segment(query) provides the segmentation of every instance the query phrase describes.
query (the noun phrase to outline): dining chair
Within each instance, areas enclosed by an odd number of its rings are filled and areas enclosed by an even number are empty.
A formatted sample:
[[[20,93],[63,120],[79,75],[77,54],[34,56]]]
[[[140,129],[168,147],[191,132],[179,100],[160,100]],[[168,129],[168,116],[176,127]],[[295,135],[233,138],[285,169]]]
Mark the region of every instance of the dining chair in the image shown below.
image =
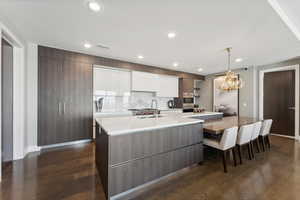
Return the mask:
[[[260,138],[263,150],[264,152],[266,148],[265,146],[267,145],[270,150],[271,145],[270,147],[270,141],[269,136],[273,120],[271,119],[266,119],[268,120],[264,120],[262,124],[262,129],[261,127],[259,138]]]
[[[204,138],[204,139],[203,143],[206,145],[216,149],[222,152],[223,162],[224,172],[227,173],[227,161],[226,156],[227,152],[232,152],[234,161],[234,166],[236,166],[236,160],[235,149],[238,131],[238,127],[234,127],[226,129],[225,129],[223,133],[220,141],[219,141],[212,139]]]
[[[237,138],[237,145],[238,151],[240,162],[241,165],[242,163],[242,146],[247,145],[249,158],[250,160],[252,159],[251,152],[251,147],[250,143],[254,126],[253,124],[248,124],[250,125],[244,125],[240,127]]]
[[[253,130],[250,143],[251,145],[251,150],[253,159],[254,157],[254,142],[256,145],[258,154],[260,152],[259,141],[259,136],[262,125],[262,121],[261,123],[260,121],[253,124]]]

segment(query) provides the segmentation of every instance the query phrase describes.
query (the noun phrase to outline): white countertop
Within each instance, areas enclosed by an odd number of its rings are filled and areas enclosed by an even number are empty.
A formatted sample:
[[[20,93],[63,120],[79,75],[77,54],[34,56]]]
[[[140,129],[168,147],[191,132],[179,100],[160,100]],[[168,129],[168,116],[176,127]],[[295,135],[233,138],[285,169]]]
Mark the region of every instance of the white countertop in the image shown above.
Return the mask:
[[[94,118],[103,117],[113,117],[124,116],[128,116],[132,115],[132,111],[128,110],[104,110],[106,111],[98,112],[94,112]],[[159,109],[162,113],[168,111],[166,112],[171,111],[182,111],[182,109],[180,108],[176,108],[172,109],[168,108],[164,108],[160,109],[159,107]]]
[[[159,118],[147,118],[141,119],[140,116],[115,117],[113,118],[96,118],[96,120],[100,125],[107,133],[107,134],[112,136],[116,135],[132,133],[140,131],[150,130],[162,128],[172,127],[186,125],[199,123],[203,123],[205,120],[191,118],[193,117],[202,116],[221,114],[223,113],[209,112],[205,112],[203,113],[176,113],[164,114]]]

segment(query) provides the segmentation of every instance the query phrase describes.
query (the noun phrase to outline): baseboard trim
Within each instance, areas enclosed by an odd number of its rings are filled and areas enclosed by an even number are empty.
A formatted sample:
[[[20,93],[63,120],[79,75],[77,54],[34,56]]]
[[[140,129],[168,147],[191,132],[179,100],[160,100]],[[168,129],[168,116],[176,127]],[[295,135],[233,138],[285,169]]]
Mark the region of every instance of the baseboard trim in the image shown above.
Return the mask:
[[[297,139],[293,136],[288,136],[284,135],[276,134],[271,133],[271,135],[279,137],[282,137],[296,140]]]
[[[46,149],[60,147],[74,145],[78,144],[87,143],[92,141],[92,139],[84,139],[86,140],[81,140],[69,142],[62,143],[49,145],[42,146],[38,147],[41,149],[39,150],[44,150]]]
[[[26,151],[26,154],[29,153],[33,152],[37,152],[41,150],[41,148],[37,146],[29,146]]]

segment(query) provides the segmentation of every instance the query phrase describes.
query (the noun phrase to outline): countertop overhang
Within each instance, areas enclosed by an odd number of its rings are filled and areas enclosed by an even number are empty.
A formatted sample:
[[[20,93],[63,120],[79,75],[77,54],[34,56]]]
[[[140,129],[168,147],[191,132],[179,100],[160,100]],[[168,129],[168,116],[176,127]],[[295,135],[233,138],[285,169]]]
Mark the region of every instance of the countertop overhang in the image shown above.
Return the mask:
[[[223,113],[211,112],[206,112],[204,113],[181,113],[163,114],[163,117],[155,118],[144,118],[142,119],[138,116],[119,117],[109,118],[96,118],[96,120],[101,127],[108,135],[113,136],[117,135],[133,133],[141,131],[151,130],[172,127],[181,126],[195,124],[205,122],[201,119],[196,119],[196,117],[221,114]]]

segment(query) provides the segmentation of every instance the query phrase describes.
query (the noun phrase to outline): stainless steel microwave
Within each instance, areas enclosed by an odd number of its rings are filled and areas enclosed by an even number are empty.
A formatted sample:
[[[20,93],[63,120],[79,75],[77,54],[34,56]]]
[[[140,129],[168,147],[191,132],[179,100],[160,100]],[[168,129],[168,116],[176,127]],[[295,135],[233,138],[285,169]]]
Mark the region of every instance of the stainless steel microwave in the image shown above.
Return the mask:
[[[194,97],[183,97],[183,104],[194,104]]]

